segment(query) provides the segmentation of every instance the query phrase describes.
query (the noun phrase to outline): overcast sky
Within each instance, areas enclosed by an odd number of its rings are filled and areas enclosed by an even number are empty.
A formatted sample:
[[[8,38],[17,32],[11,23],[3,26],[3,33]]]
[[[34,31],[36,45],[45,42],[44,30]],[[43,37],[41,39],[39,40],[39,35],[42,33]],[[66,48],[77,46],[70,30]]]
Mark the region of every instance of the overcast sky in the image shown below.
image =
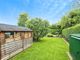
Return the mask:
[[[62,16],[66,14],[66,12],[70,10],[70,6],[73,0],[0,0],[0,23],[10,24],[15,25],[17,25],[17,21],[18,21],[19,14],[24,12],[28,13],[28,14],[31,18],[38,17],[48,20],[50,23],[54,23],[58,22],[61,18]]]

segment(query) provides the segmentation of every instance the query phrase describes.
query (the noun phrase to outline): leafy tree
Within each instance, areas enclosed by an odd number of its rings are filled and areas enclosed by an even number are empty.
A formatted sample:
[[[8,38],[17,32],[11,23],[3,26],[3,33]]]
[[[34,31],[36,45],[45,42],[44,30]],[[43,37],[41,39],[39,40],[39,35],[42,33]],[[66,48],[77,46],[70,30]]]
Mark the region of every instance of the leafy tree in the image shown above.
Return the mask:
[[[60,24],[62,29],[69,27],[71,25],[70,22],[69,18],[65,16],[63,17],[62,18]],[[69,26],[69,24],[70,24],[70,25]]]
[[[18,25],[24,27],[25,27],[25,23],[28,19],[28,14],[24,13],[20,14],[18,21]]]
[[[68,15],[65,16],[61,19],[60,24],[62,29],[70,27],[75,25],[79,23],[80,23],[80,9],[77,9],[70,11]]]
[[[37,41],[42,37],[44,36],[48,33],[48,29],[49,23],[47,20],[43,20],[40,18],[33,18],[35,19],[28,20],[26,23],[26,25],[27,27],[32,29],[33,31],[33,38],[36,42]]]
[[[52,24],[49,28],[50,28],[50,33],[52,34],[56,34],[57,30],[57,28],[56,24]]]
[[[51,33],[54,34],[59,34],[57,35],[61,34],[61,26],[58,24],[52,24],[50,27]]]

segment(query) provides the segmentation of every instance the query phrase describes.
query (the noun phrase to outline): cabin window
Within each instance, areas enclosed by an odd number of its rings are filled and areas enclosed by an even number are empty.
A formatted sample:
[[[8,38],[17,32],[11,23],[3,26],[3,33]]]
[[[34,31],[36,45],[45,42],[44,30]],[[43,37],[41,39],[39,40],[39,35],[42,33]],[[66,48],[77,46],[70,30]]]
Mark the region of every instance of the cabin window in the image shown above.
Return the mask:
[[[9,42],[14,41],[14,32],[5,32],[5,37],[6,43]]]
[[[14,35],[14,32],[5,32],[5,38],[9,38]]]

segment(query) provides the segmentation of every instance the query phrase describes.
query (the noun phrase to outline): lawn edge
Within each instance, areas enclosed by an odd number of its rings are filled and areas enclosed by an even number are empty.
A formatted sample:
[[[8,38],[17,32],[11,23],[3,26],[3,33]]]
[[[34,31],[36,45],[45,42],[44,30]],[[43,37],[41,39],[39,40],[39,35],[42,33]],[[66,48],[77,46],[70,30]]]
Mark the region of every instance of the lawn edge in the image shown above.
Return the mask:
[[[71,56],[70,52],[66,52],[69,58],[69,60],[73,60],[72,56]],[[65,41],[65,38],[63,38],[65,43],[69,46],[69,44],[66,39]]]
[[[70,60],[73,60],[71,55],[68,51],[67,54],[68,55]]]

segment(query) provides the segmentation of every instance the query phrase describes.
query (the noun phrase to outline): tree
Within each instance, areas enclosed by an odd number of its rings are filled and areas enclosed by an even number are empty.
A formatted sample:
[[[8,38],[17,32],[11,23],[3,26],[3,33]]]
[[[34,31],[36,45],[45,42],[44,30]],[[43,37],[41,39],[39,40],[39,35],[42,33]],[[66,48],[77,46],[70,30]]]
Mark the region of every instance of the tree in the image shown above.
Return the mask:
[[[80,23],[80,9],[76,9],[71,11],[70,11],[68,15],[62,17],[61,21],[60,22],[61,27],[62,29],[70,27],[75,25],[79,23]]]
[[[33,30],[33,38],[36,42],[37,41],[42,37],[43,37],[48,33],[48,29],[49,23],[47,20],[43,20],[40,18],[35,18],[30,20],[29,19],[26,23],[26,26],[31,29]]]
[[[24,13],[20,14],[18,21],[18,26],[20,26],[25,27],[25,23],[28,19],[28,14]]]
[[[57,35],[61,34],[61,26],[58,24],[53,24],[50,26],[51,34],[56,34]]]
[[[62,29],[66,28],[70,26],[69,24],[70,22],[68,17],[67,16],[63,16],[60,23]]]

